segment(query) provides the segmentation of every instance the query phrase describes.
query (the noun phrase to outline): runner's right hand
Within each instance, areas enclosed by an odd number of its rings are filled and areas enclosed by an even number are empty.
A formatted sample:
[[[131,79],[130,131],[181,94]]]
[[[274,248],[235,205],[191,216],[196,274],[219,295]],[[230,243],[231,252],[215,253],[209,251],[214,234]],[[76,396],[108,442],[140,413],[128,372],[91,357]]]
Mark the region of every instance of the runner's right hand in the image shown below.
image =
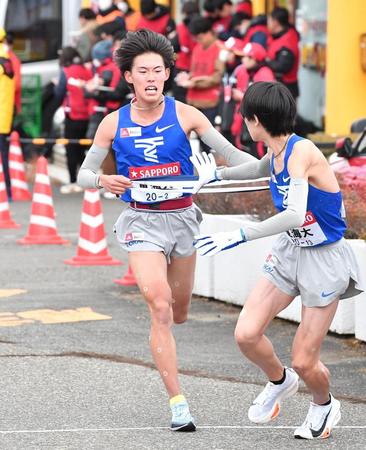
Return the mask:
[[[111,175],[101,174],[99,178],[99,185],[106,189],[108,191],[114,194],[120,195],[124,193],[128,189],[131,187],[131,182],[128,178],[121,175]]]
[[[204,185],[217,180],[216,172],[217,166],[214,157],[211,152],[209,155],[205,152],[200,153],[196,153],[189,158],[197,171],[199,178],[197,185],[197,189],[196,192]]]

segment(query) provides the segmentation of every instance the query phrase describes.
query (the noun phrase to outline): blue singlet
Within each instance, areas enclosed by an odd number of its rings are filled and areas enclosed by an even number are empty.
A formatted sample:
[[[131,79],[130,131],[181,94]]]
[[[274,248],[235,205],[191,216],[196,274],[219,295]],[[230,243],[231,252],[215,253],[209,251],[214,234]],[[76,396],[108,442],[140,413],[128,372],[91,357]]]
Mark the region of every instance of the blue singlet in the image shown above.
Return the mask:
[[[332,193],[321,190],[309,184],[306,219],[302,226],[288,231],[287,236],[294,245],[303,247],[322,246],[337,241],[342,238],[346,229],[346,225],[344,217],[344,211],[341,192]],[[293,134],[289,139],[285,153],[284,162],[284,170],[278,174],[275,174],[274,167],[274,155],[272,155],[271,162],[271,171],[270,188],[274,205],[279,212],[284,211],[287,207],[287,199],[290,180],[290,176],[288,172],[288,160],[293,150],[294,144],[304,138]]]
[[[112,146],[115,153],[117,169],[117,173],[132,179],[185,175],[194,175],[194,168],[189,158],[193,153],[188,139],[177,118],[175,100],[171,97],[165,96],[165,106],[163,114],[159,120],[148,126],[141,126],[131,120],[131,105],[127,105],[119,109],[118,128]],[[124,202],[131,202],[131,196],[129,190],[121,197]]]

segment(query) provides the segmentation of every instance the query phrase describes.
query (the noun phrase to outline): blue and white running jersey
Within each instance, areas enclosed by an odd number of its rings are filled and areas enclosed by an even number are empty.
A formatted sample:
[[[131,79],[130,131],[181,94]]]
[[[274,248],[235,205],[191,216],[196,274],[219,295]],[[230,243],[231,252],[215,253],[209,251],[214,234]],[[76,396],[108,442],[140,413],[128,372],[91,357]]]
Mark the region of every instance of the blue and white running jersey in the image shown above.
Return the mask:
[[[286,232],[286,236],[294,245],[303,247],[322,246],[337,241],[343,237],[346,227],[344,210],[341,192],[332,193],[321,190],[309,184],[309,188],[307,204],[307,211],[305,221],[301,227],[292,229]],[[270,188],[274,205],[279,212],[284,211],[287,207],[287,199],[290,180],[290,176],[288,172],[288,160],[292,152],[295,143],[304,139],[294,134],[289,139],[285,153],[284,164],[284,170],[278,174],[275,174],[274,167],[274,155],[272,155],[271,162],[271,171]]]
[[[131,121],[131,104],[127,105],[119,109],[119,115],[117,131],[112,146],[115,153],[117,169],[117,173],[132,179],[186,175],[194,175],[194,168],[189,158],[193,153],[188,139],[178,120],[176,112],[176,104],[174,98],[165,96],[165,106],[163,115],[159,120],[148,126],[142,126]],[[126,190],[121,199],[126,202],[132,201],[130,191]]]

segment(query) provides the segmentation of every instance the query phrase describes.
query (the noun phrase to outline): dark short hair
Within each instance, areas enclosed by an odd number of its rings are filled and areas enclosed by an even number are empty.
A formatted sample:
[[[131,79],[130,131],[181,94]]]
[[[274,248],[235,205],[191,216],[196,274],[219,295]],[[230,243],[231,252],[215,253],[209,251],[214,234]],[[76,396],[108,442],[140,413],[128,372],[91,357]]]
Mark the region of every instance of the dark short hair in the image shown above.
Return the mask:
[[[79,12],[79,18],[83,18],[87,20],[92,20],[96,19],[96,15],[94,11],[90,8],[81,8]]]
[[[135,32],[128,32],[122,41],[120,46],[115,53],[114,59],[122,74],[127,71],[131,71],[134,60],[137,56],[147,53],[155,53],[160,55],[163,59],[165,68],[171,68],[174,64],[174,50],[169,40],[164,36],[147,29],[142,29]]]
[[[117,42],[118,41],[122,41],[123,37],[124,39],[126,35],[126,31],[124,30],[120,30],[113,34],[113,40],[112,38],[113,43]]]
[[[203,4],[203,9],[205,12],[213,14],[214,13],[216,9],[215,7],[214,0],[205,0]]]
[[[189,0],[184,2],[182,7],[181,9],[182,13],[187,15],[188,16],[195,14],[199,14],[199,6],[197,2],[195,1]]]
[[[97,27],[94,31],[95,35],[100,37],[103,33],[106,35],[114,37],[113,36],[118,32],[120,32],[125,30],[124,26],[125,26],[123,22],[118,20],[114,20],[102,24]]]
[[[81,58],[79,53],[74,47],[70,46],[66,46],[61,49],[59,60],[59,63],[61,67],[67,67],[73,64],[81,64]]]
[[[275,20],[281,25],[284,26],[288,26],[289,24],[289,13],[287,8],[281,7],[275,7],[270,14],[271,17]]]
[[[296,116],[296,103],[292,95],[286,86],[279,82],[255,82],[246,91],[240,106],[240,112],[242,116],[248,120],[253,120],[255,116],[271,136],[276,137],[294,132],[294,124]]]
[[[150,14],[154,12],[157,5],[156,6],[155,0],[141,0],[140,2],[140,6],[141,14],[143,15]]]
[[[249,14],[240,11],[233,14],[230,24],[230,28],[234,28],[234,27],[239,25],[245,20],[251,20],[251,16]]]
[[[189,24],[189,30],[192,35],[195,36],[201,33],[205,33],[212,30],[213,23],[211,19],[197,15],[197,16],[193,17]]]
[[[231,0],[214,0],[215,11],[216,10],[217,10],[221,11],[224,7],[226,4],[231,5],[233,4]]]

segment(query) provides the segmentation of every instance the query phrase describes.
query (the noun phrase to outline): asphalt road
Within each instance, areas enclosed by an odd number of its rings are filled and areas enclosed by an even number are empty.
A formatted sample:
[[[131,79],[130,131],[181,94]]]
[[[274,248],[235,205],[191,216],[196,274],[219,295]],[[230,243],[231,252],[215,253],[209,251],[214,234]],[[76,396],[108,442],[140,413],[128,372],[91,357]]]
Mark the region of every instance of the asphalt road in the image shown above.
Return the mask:
[[[342,420],[328,441],[296,442],[292,437],[293,429],[303,421],[308,408],[309,396],[304,388],[286,403],[279,418],[269,425],[257,426],[248,421],[247,409],[265,381],[263,375],[253,366],[243,359],[234,342],[233,331],[240,310],[236,307],[202,298],[193,298],[190,321],[174,328],[177,341],[182,386],[198,426],[197,432],[192,434],[176,434],[169,431],[170,412],[163,386],[153,365],[148,346],[149,316],[137,289],[118,286],[112,279],[120,278],[127,270],[126,255],[120,250],[111,230],[114,222],[122,208],[118,201],[102,200],[110,254],[125,263],[121,266],[75,267],[63,264],[63,260],[75,257],[82,203],[82,194],[61,196],[54,187],[54,200],[58,233],[72,242],[67,246],[20,246],[15,241],[26,234],[30,215],[30,203],[11,204],[12,217],[23,226],[17,230],[0,230],[0,354],[1,360],[0,449],[163,449],[329,449],[366,449],[366,345],[353,339],[329,335],[324,343],[322,358],[332,372],[332,392],[342,403]],[[267,331],[283,361],[289,365],[291,342],[296,326],[276,319]]]

